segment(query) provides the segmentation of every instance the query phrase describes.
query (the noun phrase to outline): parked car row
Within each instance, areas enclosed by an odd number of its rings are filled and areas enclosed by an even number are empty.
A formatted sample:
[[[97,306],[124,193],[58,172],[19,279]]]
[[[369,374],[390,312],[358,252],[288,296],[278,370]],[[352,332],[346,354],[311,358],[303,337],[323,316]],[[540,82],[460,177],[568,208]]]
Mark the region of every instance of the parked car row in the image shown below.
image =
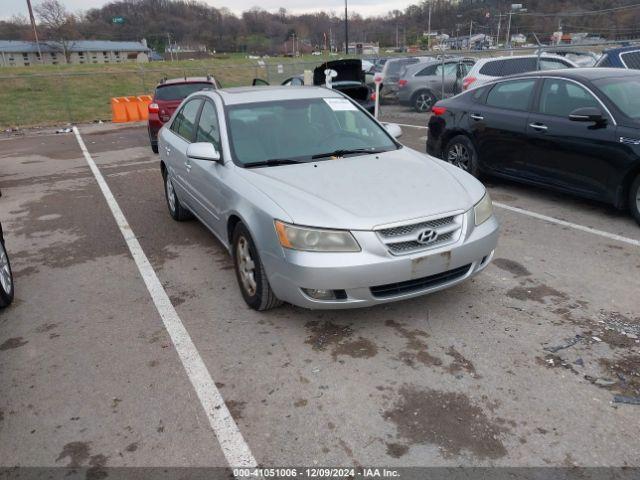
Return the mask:
[[[426,149],[429,154],[442,158],[477,177],[490,174],[569,193],[611,204],[618,208],[627,208],[640,224],[640,72],[606,68],[592,68],[531,72],[497,80],[485,85],[477,86],[462,94],[437,103],[430,118]]]
[[[599,56],[593,52],[559,47],[551,49],[541,49],[532,55],[492,57],[480,59],[447,57],[436,59],[429,57],[413,57],[386,59],[383,65],[375,74],[382,82],[382,97],[397,99],[400,104],[413,107],[417,112],[429,112],[433,103],[443,97],[448,97],[499,78],[534,71],[584,67],[604,67],[634,69],[640,69],[640,46],[629,46],[606,50]],[[434,66],[440,62],[441,67]]]

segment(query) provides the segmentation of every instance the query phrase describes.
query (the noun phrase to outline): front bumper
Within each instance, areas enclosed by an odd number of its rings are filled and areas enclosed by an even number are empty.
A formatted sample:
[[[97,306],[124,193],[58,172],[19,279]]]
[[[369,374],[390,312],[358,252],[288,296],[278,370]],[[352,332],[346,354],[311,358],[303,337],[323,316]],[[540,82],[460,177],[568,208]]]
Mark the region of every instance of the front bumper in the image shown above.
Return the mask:
[[[331,253],[303,252],[284,249],[284,259],[269,254],[263,258],[271,287],[278,298],[294,305],[312,309],[341,309],[371,306],[420,296],[453,286],[475,275],[486,267],[491,260],[497,244],[499,226],[494,216],[476,228],[465,228],[459,240],[453,244],[408,255],[398,256],[392,255],[374,232],[357,231],[353,233],[362,248],[362,252],[350,253]],[[347,298],[339,300],[316,300],[305,294],[301,288],[311,289],[344,290]],[[473,225],[473,211],[466,212],[466,225]],[[397,288],[408,284],[414,285],[413,289]]]

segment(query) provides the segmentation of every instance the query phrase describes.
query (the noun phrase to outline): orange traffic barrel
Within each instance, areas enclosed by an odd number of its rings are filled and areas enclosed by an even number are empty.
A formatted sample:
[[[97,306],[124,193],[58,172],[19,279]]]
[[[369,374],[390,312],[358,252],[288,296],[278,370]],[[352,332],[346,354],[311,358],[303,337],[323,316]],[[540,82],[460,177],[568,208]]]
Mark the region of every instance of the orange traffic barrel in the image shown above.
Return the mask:
[[[125,103],[122,98],[112,98],[111,100],[112,118],[112,122],[117,123],[124,123],[128,121],[127,111],[126,108]]]
[[[141,120],[148,120],[148,107],[152,100],[152,95],[141,95],[137,97],[138,113]]]
[[[138,105],[137,97],[133,96],[124,97],[128,120],[130,122],[139,121],[141,120],[139,112]]]

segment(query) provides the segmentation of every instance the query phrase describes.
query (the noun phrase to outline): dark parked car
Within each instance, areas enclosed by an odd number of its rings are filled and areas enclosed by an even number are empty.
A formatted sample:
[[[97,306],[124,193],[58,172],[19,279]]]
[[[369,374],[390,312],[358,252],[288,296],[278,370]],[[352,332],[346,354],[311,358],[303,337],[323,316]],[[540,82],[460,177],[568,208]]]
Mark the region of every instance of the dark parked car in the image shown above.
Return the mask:
[[[185,77],[173,79],[163,79],[156,87],[152,102],[149,106],[148,130],[151,147],[154,153],[158,153],[158,146],[157,139],[159,131],[168,120],[184,98],[197,91],[205,89],[217,89],[219,86],[215,79],[211,76],[205,77]]]
[[[633,46],[630,46],[606,50],[604,51],[602,56],[596,64],[597,67],[610,68],[640,69],[640,45]]]
[[[619,208],[628,207],[640,224],[640,73],[630,70],[591,68],[532,72],[502,79],[471,90],[456,97],[438,102],[434,107],[429,124],[427,151],[477,176],[483,173],[495,175],[567,192],[612,204]]]
[[[0,223],[0,308],[3,308],[7,306],[13,301],[14,295],[14,284],[10,262],[6,251],[4,238],[3,235],[2,225]]]
[[[326,62],[315,68],[313,72],[313,85],[317,86],[321,86],[325,85],[326,79],[325,70],[334,70],[338,75],[332,79],[332,88],[345,94],[354,100],[370,113],[373,115],[375,108],[375,93],[372,88],[367,85],[365,81],[366,75],[362,68],[362,61],[358,59],[347,59]],[[290,86],[304,86],[304,75],[298,75],[289,78],[283,81],[281,85]],[[262,79],[257,78],[251,83],[255,86],[266,86],[270,83]]]

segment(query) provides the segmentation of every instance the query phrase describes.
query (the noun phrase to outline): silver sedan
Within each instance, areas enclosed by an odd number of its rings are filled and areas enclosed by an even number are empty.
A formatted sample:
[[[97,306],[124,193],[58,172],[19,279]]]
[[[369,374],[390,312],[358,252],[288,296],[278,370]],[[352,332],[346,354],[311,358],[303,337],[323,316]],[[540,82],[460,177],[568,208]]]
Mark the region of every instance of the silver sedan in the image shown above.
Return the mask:
[[[262,87],[198,92],[187,98],[159,134],[161,165],[169,213],[178,222],[196,216],[232,254],[239,286],[246,304],[257,310],[266,310],[284,302],[315,309],[362,307],[414,297],[450,287],[480,272],[491,261],[498,237],[498,228],[488,193],[480,182],[460,169],[401,145],[396,139],[402,133],[397,125],[380,123],[341,93],[321,87]]]

